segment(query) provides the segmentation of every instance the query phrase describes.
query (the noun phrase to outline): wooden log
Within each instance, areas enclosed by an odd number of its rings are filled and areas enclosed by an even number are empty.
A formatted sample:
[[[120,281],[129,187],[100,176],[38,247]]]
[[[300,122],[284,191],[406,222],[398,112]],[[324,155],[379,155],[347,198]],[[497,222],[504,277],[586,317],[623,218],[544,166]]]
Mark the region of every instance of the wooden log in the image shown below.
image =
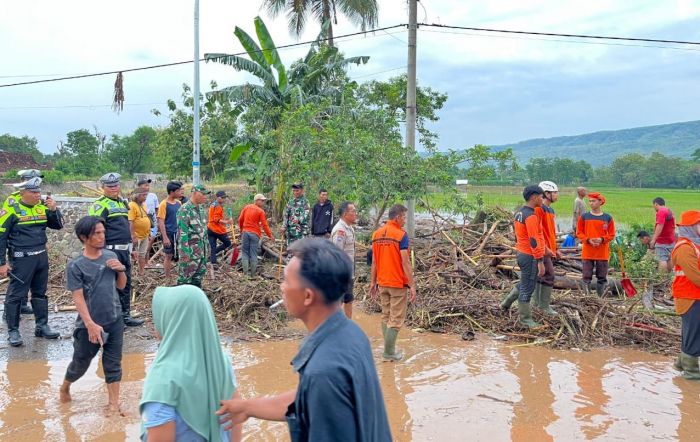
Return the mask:
[[[274,245],[274,243],[270,244],[270,242],[264,241],[261,245],[263,252],[269,255],[276,260],[280,260],[282,255],[280,254],[278,250],[275,250]]]
[[[492,226],[488,232],[484,237],[481,243],[474,253],[476,255],[480,254],[489,240],[491,236],[499,225],[499,221],[496,221]]]

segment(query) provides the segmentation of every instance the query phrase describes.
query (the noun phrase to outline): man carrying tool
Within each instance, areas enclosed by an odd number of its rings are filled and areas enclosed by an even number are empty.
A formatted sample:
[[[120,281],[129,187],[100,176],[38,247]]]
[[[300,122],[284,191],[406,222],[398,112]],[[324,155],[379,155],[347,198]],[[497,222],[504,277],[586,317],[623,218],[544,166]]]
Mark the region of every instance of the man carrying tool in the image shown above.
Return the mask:
[[[414,302],[416,298],[416,288],[410,259],[409,238],[403,227],[407,217],[407,208],[398,204],[390,208],[387,223],[372,234],[372,248],[373,256],[371,270],[370,296],[376,299],[378,295],[382,311],[382,329],[384,341],[383,361],[400,361],[403,357],[403,353],[395,348],[399,331],[403,327],[406,316],[408,302]]]
[[[117,173],[107,173],[100,178],[104,195],[95,201],[88,211],[88,215],[103,218],[106,226],[105,249],[113,251],[124,267],[127,280],[125,287],[118,290],[124,324],[128,326],[141,326],[145,320],[133,318],[130,312],[132,281],[131,275],[132,271],[131,257],[133,244],[128,215],[129,211],[128,202],[120,197],[120,181],[121,175]]]
[[[287,241],[287,246],[289,246],[295,241],[309,236],[310,232],[310,207],[308,201],[304,195],[304,186],[300,183],[294,183],[292,186],[293,198],[290,199],[285,208],[283,214],[283,222],[281,229]]]
[[[253,277],[256,275],[257,263],[257,252],[259,243],[262,236],[261,227],[269,238],[274,241],[274,238],[267,222],[266,215],[263,208],[267,199],[263,194],[256,194],[254,198],[254,202],[245,206],[238,217],[239,228],[241,232],[242,263],[244,274]]]
[[[682,213],[679,225],[679,238],[675,245],[671,255],[671,263],[674,269],[675,277],[672,286],[672,293],[675,300],[676,312],[681,315],[682,322],[681,353],[675,362],[674,367],[683,373],[684,378],[694,380],[700,380],[700,371],[698,361],[700,354],[700,301],[700,249],[700,211],[691,210]]]
[[[546,314],[553,316],[557,314],[550,306],[554,281],[555,279],[553,260],[561,258],[561,254],[557,249],[556,233],[555,212],[550,205],[558,200],[558,187],[553,181],[542,181],[538,186],[543,190],[544,194],[542,201],[542,205],[534,209],[541,226],[545,249],[545,254],[542,260],[545,268],[545,273],[536,282],[532,300],[535,307],[539,308]],[[501,308],[506,312],[519,296],[519,286],[515,285],[507,297],[501,304]]]
[[[333,228],[331,234],[331,242],[342,249],[348,256],[352,264],[352,275],[349,286],[342,300],[345,313],[348,318],[352,318],[352,304],[354,300],[354,285],[355,263],[355,235],[353,226],[357,223],[357,210],[352,202],[346,201],[339,206],[339,220]]]
[[[541,326],[532,319],[532,310],[530,302],[532,295],[535,290],[536,282],[538,277],[543,277],[545,273],[544,259],[545,255],[545,243],[542,231],[542,223],[536,212],[536,208],[541,207],[543,191],[538,185],[531,185],[524,188],[523,197],[526,203],[514,214],[514,228],[516,239],[516,258],[521,275],[518,285],[518,300],[519,322],[526,327],[531,328]]]
[[[23,342],[19,329],[21,300],[27,298],[27,293],[31,288],[32,294],[31,302],[36,323],[35,336],[50,339],[58,339],[59,333],[52,330],[48,324],[48,300],[46,295],[49,271],[49,259],[46,250],[47,237],[45,228],[59,229],[63,227],[61,215],[54,201],[49,195],[43,203],[41,197],[41,178],[36,177],[26,181],[19,186],[20,192],[19,199],[0,212],[0,277],[5,278],[9,275],[10,279],[5,302],[6,316],[10,346],[21,346]]]
[[[38,169],[26,169],[16,172],[20,179],[20,184],[12,185],[16,188],[24,182],[33,178],[43,178],[43,174]],[[9,212],[9,207],[13,205],[20,200],[20,190],[15,190],[3,201],[2,209]],[[21,301],[20,312],[22,314],[33,314],[33,310],[28,304],[28,298],[26,297]],[[6,319],[5,312],[3,314],[3,319]]]
[[[670,272],[671,268],[668,263],[672,251],[676,240],[675,225],[676,227],[675,219],[672,211],[665,206],[665,199],[658,197],[653,200],[653,206],[656,212],[655,222],[655,226],[652,237],[649,244],[649,248],[654,250],[658,263],[659,270],[665,272]]]
[[[596,276],[596,293],[602,297],[605,292],[609,267],[610,248],[609,244],[615,237],[615,226],[612,216],[603,212],[601,208],[606,202],[605,197],[597,192],[592,192],[588,194],[591,211],[583,214],[579,220],[576,231],[578,237],[582,244],[582,279],[584,292],[588,292],[592,278],[594,267]]]
[[[188,284],[200,287],[207,268],[207,224],[206,217],[203,212],[203,206],[211,192],[203,184],[193,185],[190,199],[177,211],[177,223],[179,231],[179,258],[178,267],[179,273],[177,283],[179,285]]]
[[[224,205],[228,197],[225,191],[221,190],[216,193],[216,200],[209,206],[209,214],[207,228],[207,235],[210,248],[210,263],[215,266],[217,263],[217,254],[230,248],[232,244],[228,236],[227,226],[232,226],[233,222],[232,218],[226,218],[224,214]],[[217,247],[219,240],[222,244]]]

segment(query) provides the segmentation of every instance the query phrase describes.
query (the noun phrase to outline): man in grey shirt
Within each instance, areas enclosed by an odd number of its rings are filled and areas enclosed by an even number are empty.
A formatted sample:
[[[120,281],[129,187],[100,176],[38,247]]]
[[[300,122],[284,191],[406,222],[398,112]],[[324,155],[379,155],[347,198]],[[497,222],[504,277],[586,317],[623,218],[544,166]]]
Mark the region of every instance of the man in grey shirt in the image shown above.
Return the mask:
[[[101,347],[102,351],[102,362],[109,398],[109,412],[124,415],[119,406],[119,389],[122,373],[121,364],[124,326],[117,288],[122,289],[126,286],[126,269],[114,252],[105,249],[105,221],[101,218],[88,216],[79,220],[75,226],[76,235],[84,245],[83,253],[69,263],[66,270],[67,288],[72,294],[78,312],[73,339],[74,351],[72,360],[67,369],[64,381],[60,389],[60,402],[67,402],[71,401],[70,390],[71,384],[83,376]]]
[[[348,318],[352,318],[352,305],[354,298],[355,236],[353,226],[357,221],[357,211],[353,202],[345,201],[339,206],[339,220],[333,228],[331,234],[331,242],[339,247],[347,254],[351,261],[353,273],[347,290],[344,295],[342,300],[345,313]]]
[[[577,191],[577,196],[575,199],[573,206],[573,210],[572,229],[575,235],[579,218],[586,212],[586,208],[584,200],[587,194],[586,188],[582,187],[578,187],[576,191]]]

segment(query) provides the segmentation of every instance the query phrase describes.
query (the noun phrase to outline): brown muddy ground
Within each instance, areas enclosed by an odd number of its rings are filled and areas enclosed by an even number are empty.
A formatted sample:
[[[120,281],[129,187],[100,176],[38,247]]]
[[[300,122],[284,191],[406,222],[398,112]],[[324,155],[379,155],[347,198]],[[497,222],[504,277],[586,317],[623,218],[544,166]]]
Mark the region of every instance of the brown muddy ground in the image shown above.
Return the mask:
[[[540,348],[511,346],[485,338],[467,342],[452,336],[403,331],[399,343],[407,354],[407,359],[399,364],[381,363],[377,365],[395,440],[410,441],[514,440],[518,441],[579,440],[697,440],[700,420],[700,384],[678,378],[671,366],[671,359],[634,350],[606,349],[587,352],[556,351]],[[71,349],[70,339],[51,342],[34,339],[28,331],[23,332],[27,344],[21,349],[6,348],[5,328],[1,327],[0,357],[0,440],[23,441],[137,440],[139,430],[138,403],[146,370],[152,361],[155,346],[146,329],[129,330],[121,397],[130,416],[123,418],[104,418],[106,393],[97,359],[84,378],[74,384],[72,404],[59,404],[57,390],[69,361]],[[235,365],[242,394],[246,396],[277,393],[294,387],[297,379],[288,364],[298,348],[298,340],[227,344]],[[250,421],[243,430],[248,440],[287,440],[285,424]],[[357,320],[370,337],[377,357],[380,345],[378,318],[359,313]],[[60,323],[63,334],[70,335],[69,321],[52,316],[51,324]],[[30,327],[34,322],[25,316],[23,324]]]

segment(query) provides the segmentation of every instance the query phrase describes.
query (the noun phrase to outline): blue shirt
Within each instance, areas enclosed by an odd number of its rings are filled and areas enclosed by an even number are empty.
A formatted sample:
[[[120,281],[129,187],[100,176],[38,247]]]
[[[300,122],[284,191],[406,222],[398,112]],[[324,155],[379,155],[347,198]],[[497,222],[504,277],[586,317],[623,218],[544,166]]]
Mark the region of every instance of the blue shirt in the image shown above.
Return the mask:
[[[299,351],[292,362],[293,368],[301,376],[294,403],[290,405],[286,415],[292,442],[303,441],[391,441],[391,434],[383,398],[369,342],[362,330],[352,321],[347,319],[341,310],[330,317],[303,341]]]

